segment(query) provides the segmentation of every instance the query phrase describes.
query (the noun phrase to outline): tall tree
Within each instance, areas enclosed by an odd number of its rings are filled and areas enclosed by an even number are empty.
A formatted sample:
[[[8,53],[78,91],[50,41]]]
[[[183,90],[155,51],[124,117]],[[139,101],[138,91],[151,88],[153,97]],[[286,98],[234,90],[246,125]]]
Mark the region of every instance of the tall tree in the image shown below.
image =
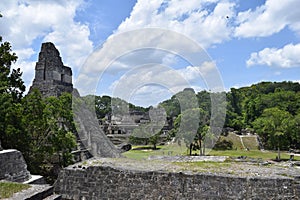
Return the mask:
[[[23,93],[25,89],[24,83],[21,77],[22,73],[21,73],[20,69],[11,69],[12,64],[17,61],[17,57],[15,53],[11,51],[11,46],[9,42],[3,42],[0,35],[0,139],[4,148],[9,148],[14,147],[15,143],[11,143],[9,137],[14,137],[10,134],[16,133],[14,134],[18,134],[21,132],[20,125],[20,120],[18,120],[20,115],[20,103]],[[15,117],[15,120],[11,120]]]
[[[24,83],[21,77],[22,75],[20,68],[16,69],[11,69],[11,65],[17,61],[17,57],[15,53],[11,51],[11,46],[9,42],[2,42],[2,38],[0,35],[0,89],[0,94],[10,94],[15,102],[19,102],[25,89]]]
[[[291,132],[290,143],[290,147],[294,149],[300,149],[300,112],[295,116],[294,117],[292,123],[291,130],[290,128]]]
[[[207,112],[200,108],[196,108],[194,109],[190,109],[183,112],[176,118],[174,126],[174,130],[176,135],[177,140],[182,140],[185,142],[186,146],[189,150],[189,154],[191,155],[192,153],[192,149],[195,147],[199,147],[196,149],[199,149],[200,155],[203,155],[205,146],[204,144],[205,140],[205,136],[208,130],[207,126],[208,126],[209,116]],[[196,142],[197,144],[193,143]]]
[[[284,148],[288,148],[288,142],[287,138],[289,138],[290,130],[290,125],[292,120],[292,116],[286,111],[281,110],[276,107],[272,107],[274,108],[268,108],[264,110],[262,115],[253,122],[253,125],[255,129],[262,138],[264,143],[270,148],[277,148],[278,152],[278,158],[280,161],[280,149]]]
[[[38,173],[46,176],[53,175],[51,171],[53,168],[66,166],[72,162],[72,157],[71,152],[76,145],[76,140],[74,135],[75,129],[71,107],[71,94],[64,94],[58,98],[56,97],[49,97],[44,99],[38,90],[34,90],[22,99],[23,107],[23,115],[22,126],[27,139],[27,144],[28,148],[20,150],[24,153],[24,156],[28,164],[29,170],[34,173]],[[47,171],[48,168],[50,171]]]

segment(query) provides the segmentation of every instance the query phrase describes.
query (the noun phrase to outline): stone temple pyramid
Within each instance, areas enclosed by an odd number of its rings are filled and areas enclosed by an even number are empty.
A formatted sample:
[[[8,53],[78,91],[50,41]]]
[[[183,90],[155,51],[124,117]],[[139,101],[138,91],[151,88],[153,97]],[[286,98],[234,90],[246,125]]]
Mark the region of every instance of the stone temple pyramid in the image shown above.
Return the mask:
[[[53,43],[48,42],[42,44],[38,60],[35,67],[35,77],[31,87],[29,93],[35,88],[39,90],[44,97],[54,96],[59,97],[63,92],[73,93],[73,107],[74,119],[77,131],[75,134],[78,141],[78,149],[73,152],[75,155],[77,162],[92,157],[119,157],[121,156],[119,151],[106,136],[98,123],[95,113],[91,110],[87,106],[80,96],[77,90],[73,88],[72,79],[72,70],[70,67],[64,66],[59,52]]]

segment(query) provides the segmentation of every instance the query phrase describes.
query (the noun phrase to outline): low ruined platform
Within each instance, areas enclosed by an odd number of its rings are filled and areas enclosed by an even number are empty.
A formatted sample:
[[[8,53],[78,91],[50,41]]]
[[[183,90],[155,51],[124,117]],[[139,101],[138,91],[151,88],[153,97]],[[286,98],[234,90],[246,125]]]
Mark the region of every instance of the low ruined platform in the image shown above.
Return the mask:
[[[61,172],[55,185],[55,191],[60,194],[66,199],[99,199],[103,198],[110,199],[232,199],[233,196],[236,199],[294,199],[300,197],[300,169],[291,165],[279,165],[271,164],[267,166],[258,163],[236,162],[214,162],[208,161],[184,162],[160,160],[144,160],[140,161],[124,158],[101,158],[88,160],[66,168]]]

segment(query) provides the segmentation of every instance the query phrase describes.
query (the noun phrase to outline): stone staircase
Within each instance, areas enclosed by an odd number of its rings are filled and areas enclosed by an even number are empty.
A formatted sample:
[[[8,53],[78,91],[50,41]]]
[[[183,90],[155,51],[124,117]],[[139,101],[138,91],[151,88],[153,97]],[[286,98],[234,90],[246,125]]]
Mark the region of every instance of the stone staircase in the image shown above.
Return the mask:
[[[62,199],[61,195],[55,194],[54,195],[53,186],[47,185],[37,185],[33,184],[29,189],[19,192],[13,195],[13,197],[8,198],[10,199],[4,199],[7,200],[45,200],[60,200]]]

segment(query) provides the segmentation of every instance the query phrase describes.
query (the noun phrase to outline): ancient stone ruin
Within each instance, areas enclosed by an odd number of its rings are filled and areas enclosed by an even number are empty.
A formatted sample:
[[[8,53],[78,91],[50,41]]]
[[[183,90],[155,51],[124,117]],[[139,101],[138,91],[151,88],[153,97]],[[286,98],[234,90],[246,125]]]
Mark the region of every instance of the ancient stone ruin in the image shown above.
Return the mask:
[[[44,183],[44,179],[42,176],[38,175],[32,175],[27,169],[27,165],[25,161],[21,152],[17,150],[13,149],[9,149],[3,150],[4,149],[0,150],[0,181],[4,180],[7,181],[26,183],[37,184],[42,184]]]
[[[77,137],[78,148],[73,151],[76,161],[86,160],[92,156],[107,157],[120,157],[120,152],[110,141],[99,126],[95,113],[92,113],[81,99],[80,95],[76,89],[73,89],[72,78],[72,70],[70,67],[64,66],[59,52],[56,48],[54,44],[50,42],[47,42],[42,44],[35,70],[35,77],[32,85],[30,91],[34,89],[38,89],[44,97],[55,96],[57,97],[66,92],[73,94],[73,103],[76,102],[76,104],[73,104],[74,120],[77,126],[77,132],[73,134]]]
[[[244,174],[213,173],[205,173],[194,171],[186,171],[176,170],[176,166],[166,161],[157,163],[152,161],[145,161],[137,163],[132,160],[103,159],[89,160],[88,162],[70,166],[62,170],[54,186],[57,193],[61,194],[63,199],[73,199],[77,200],[86,199],[221,199],[298,199],[300,196],[300,178],[296,170],[289,174],[274,173],[273,168],[264,168],[264,174],[258,175],[247,174],[247,169]]]
[[[25,161],[22,155],[19,151],[12,149],[8,149],[10,150],[4,150],[0,151],[0,180],[4,180],[18,182],[23,182],[29,180],[31,177],[30,173],[27,169],[27,166]]]
[[[42,44],[41,50],[39,54],[38,62],[36,63],[35,70],[35,78],[31,87],[30,91],[35,88],[39,89],[43,96],[60,96],[63,92],[67,92],[71,93],[73,91],[72,76],[72,71],[70,67],[64,66],[59,52],[56,48],[53,43],[49,42]]]
[[[9,149],[3,150],[0,145],[0,182],[16,182],[20,183],[29,184],[30,188],[21,191],[13,194],[14,195],[10,197],[3,200],[19,200],[23,199],[40,200],[46,199],[50,200],[56,200],[61,199],[61,195],[54,194],[54,187],[49,185],[45,183],[43,176],[37,175],[33,175],[27,170],[27,165],[21,152],[17,150],[13,149]],[[3,186],[0,190],[1,190],[2,194],[7,192]]]

